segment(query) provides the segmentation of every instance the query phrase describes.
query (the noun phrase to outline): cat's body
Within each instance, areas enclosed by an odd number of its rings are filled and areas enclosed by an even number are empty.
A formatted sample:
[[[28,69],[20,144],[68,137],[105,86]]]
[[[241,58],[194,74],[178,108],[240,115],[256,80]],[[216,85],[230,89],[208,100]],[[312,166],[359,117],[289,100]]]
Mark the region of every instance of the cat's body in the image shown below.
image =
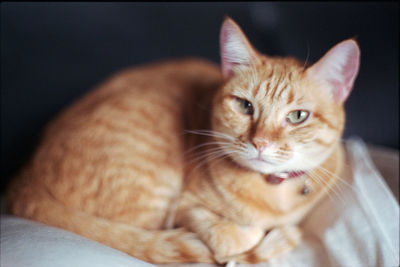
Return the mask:
[[[295,246],[300,241],[300,233],[295,226],[334,184],[341,172],[344,159],[340,138],[344,123],[343,101],[333,101],[327,92],[321,92],[319,80],[310,79],[302,64],[290,58],[270,58],[259,55],[251,65],[241,63],[232,68],[226,58],[222,73],[214,64],[198,59],[172,61],[149,65],[117,74],[64,112],[48,126],[38,150],[30,163],[10,186],[7,197],[7,206],[12,213],[69,230],[116,248],[141,259],[153,262],[225,262],[229,260],[252,263],[266,260],[279,255]],[[283,115],[301,105],[312,111],[313,119],[303,131],[274,121],[282,112],[280,106],[292,106]],[[248,154],[258,150],[258,158],[266,150],[276,145],[276,152],[270,167],[263,162],[243,159],[244,151]],[[296,159],[295,142],[306,146],[311,142],[320,143],[307,150],[307,159]],[[239,97],[253,100],[254,110],[243,109]],[[236,26],[228,19],[224,32],[229,34]],[[281,161],[290,161],[279,170],[278,153]],[[298,177],[282,181],[285,173]],[[312,74],[324,72],[314,68]],[[173,226],[185,228],[167,230]],[[249,150],[248,143],[256,147]],[[267,177],[275,178],[274,182]]]

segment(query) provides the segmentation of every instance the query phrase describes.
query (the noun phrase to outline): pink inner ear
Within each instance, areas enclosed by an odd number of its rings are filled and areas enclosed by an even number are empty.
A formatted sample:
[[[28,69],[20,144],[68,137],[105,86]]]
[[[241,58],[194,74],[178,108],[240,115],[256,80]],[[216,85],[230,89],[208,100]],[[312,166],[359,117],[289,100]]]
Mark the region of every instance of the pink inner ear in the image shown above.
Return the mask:
[[[255,58],[255,54],[245,35],[242,32],[240,28],[234,21],[230,19],[226,19],[223,24],[221,29],[220,38],[220,48],[222,71],[225,78],[230,78],[233,74],[234,67],[238,65],[249,65],[254,58]]]
[[[316,63],[307,71],[315,78],[326,81],[331,84],[333,88],[332,95],[337,103],[343,103],[349,95],[351,91],[358,72],[360,52],[357,43],[353,40],[347,40],[338,44],[329,51]]]
[[[335,92],[334,96],[336,101],[340,102],[344,102],[346,100],[350,93],[353,87],[354,81],[358,72],[359,66],[359,54],[358,47],[354,46],[352,46],[349,51],[347,57],[347,62],[343,67],[342,72],[342,76],[343,78],[340,84],[340,81],[336,86],[341,89],[335,91]]]
[[[220,47],[221,61],[223,76],[226,78],[230,78],[233,74],[233,70],[235,63],[230,60],[229,61],[228,52],[226,46],[228,39],[228,31],[229,31],[225,25],[225,27],[223,26],[221,30],[220,39]]]

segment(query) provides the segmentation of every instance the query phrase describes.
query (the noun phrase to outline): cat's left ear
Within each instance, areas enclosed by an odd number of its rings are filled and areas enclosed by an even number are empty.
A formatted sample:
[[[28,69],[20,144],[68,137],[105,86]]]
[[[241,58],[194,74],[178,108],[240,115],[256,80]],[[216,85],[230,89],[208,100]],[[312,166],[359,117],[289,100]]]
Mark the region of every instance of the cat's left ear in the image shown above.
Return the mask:
[[[328,51],[321,59],[309,68],[307,69],[306,73],[308,77],[322,81],[327,83],[332,90],[331,92],[335,101],[340,104],[346,100],[350,93],[359,70],[360,54],[360,50],[355,40],[350,39],[341,42]]]
[[[224,21],[221,28],[220,37],[220,49],[222,70],[223,74],[226,79],[230,78],[234,73],[235,67],[239,65],[249,66],[254,63],[258,60],[257,52],[252,46],[238,25],[231,19],[228,16]]]

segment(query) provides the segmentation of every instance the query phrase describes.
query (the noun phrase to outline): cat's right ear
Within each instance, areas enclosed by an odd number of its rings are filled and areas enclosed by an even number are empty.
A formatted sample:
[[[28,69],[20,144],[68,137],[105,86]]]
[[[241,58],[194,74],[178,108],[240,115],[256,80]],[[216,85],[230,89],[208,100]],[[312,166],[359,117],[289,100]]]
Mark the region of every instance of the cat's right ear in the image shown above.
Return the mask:
[[[234,70],[236,66],[241,65],[250,65],[257,60],[257,51],[253,48],[240,28],[233,20],[228,17],[224,21],[221,28],[220,37],[220,48],[222,71],[225,79],[229,78],[234,74]]]
[[[348,39],[338,44],[331,49],[316,63],[309,68],[306,73],[311,78],[326,82],[329,86],[331,95],[338,104],[342,103],[346,100],[350,93],[359,70],[360,58],[360,50],[356,41],[352,39]]]

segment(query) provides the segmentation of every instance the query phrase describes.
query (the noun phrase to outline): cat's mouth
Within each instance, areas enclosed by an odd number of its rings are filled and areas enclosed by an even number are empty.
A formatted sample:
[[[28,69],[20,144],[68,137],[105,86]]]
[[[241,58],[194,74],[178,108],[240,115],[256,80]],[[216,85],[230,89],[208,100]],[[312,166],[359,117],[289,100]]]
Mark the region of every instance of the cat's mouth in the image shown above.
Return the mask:
[[[299,177],[305,174],[305,171],[293,171],[289,172],[282,172],[270,174],[266,175],[266,180],[268,183],[275,184],[279,184],[285,180],[286,179],[290,179]]]

